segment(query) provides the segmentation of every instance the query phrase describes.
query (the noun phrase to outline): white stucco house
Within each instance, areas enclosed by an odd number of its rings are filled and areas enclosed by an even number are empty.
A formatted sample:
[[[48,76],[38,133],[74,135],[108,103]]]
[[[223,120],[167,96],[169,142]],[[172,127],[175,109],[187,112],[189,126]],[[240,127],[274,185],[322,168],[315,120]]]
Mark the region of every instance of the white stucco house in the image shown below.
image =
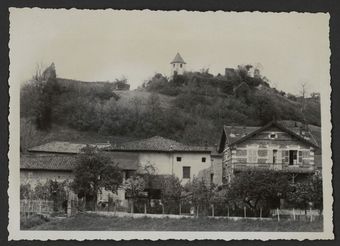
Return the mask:
[[[143,170],[146,165],[151,165],[155,168],[156,174],[163,175],[174,175],[180,179],[183,185],[198,175],[201,170],[209,168],[212,164],[211,159],[211,149],[207,147],[191,146],[185,145],[175,141],[157,136],[156,137],[113,145],[108,143],[102,144],[90,144],[104,151],[109,155],[113,163],[117,163],[122,170],[124,179],[126,179],[138,172]],[[75,168],[77,154],[81,153],[82,149],[88,145],[84,144],[74,143],[58,141],[54,141],[36,147],[30,148],[26,154],[21,154],[20,161],[20,176],[21,184],[29,183],[33,188],[38,182],[43,183],[49,180],[55,180],[59,182],[67,180],[72,181],[74,177],[72,170]],[[127,206],[127,201],[124,190],[120,188],[117,194],[109,194],[109,192],[103,190],[98,197],[98,201],[103,200],[107,200],[108,196],[112,196],[121,201],[121,205]]]
[[[164,138],[159,136],[156,136],[151,138],[114,145],[105,149],[107,151],[117,154],[136,154],[138,159],[139,169],[143,169],[147,165],[152,165],[156,170],[156,174],[163,175],[174,175],[180,179],[183,184],[193,179],[202,170],[211,167],[211,149],[207,147],[193,146],[188,146],[173,140]]]

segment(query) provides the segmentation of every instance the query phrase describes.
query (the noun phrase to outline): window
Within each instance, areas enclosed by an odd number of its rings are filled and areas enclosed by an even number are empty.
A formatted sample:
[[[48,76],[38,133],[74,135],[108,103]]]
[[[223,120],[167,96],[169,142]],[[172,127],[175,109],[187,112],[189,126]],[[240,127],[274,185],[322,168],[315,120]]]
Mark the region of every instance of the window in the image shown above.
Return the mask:
[[[173,67],[175,67],[175,64],[173,64]]]
[[[274,149],[273,152],[273,164],[276,164],[277,162],[277,153],[278,151]]]
[[[202,162],[206,162],[206,157],[202,157]]]
[[[247,162],[250,163],[257,163],[258,156],[257,153],[258,152],[257,149],[248,149],[247,154]]]
[[[289,165],[296,165],[298,161],[298,151],[296,150],[289,150]]]
[[[273,133],[271,133],[270,135],[269,133],[269,138],[272,139],[276,139],[277,138],[277,134]]]
[[[180,68],[182,68],[182,64],[180,64]]]
[[[177,162],[181,162],[182,158],[183,157],[176,157]]]
[[[186,166],[183,166],[183,179],[190,179],[190,167]]]
[[[210,175],[210,183],[213,184],[213,179],[214,181],[213,177],[214,179],[214,174],[212,172]]]

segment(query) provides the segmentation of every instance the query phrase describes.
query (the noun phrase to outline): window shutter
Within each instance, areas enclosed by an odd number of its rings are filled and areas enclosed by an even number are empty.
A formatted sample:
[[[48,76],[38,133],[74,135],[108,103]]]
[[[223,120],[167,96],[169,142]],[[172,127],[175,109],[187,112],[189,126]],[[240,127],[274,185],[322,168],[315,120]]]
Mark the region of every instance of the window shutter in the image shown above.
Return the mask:
[[[309,156],[309,151],[308,150],[306,151],[302,151],[303,157],[304,158],[308,158]]]
[[[298,163],[302,163],[302,151],[298,151]]]
[[[247,153],[248,155],[248,163],[257,163],[257,149],[248,149]]]
[[[282,153],[282,162],[284,163],[288,163],[289,161],[289,151],[287,150],[283,150]]]

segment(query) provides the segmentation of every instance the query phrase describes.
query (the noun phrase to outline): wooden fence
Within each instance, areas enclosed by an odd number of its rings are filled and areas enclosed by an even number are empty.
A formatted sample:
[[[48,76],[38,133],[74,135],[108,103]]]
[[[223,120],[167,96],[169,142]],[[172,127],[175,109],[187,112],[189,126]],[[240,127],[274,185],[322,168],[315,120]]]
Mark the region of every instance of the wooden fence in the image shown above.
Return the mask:
[[[49,214],[53,212],[53,208],[54,204],[53,201],[43,200],[28,200],[24,199],[26,200],[20,200],[20,213],[21,213],[25,216],[29,216],[33,214]]]

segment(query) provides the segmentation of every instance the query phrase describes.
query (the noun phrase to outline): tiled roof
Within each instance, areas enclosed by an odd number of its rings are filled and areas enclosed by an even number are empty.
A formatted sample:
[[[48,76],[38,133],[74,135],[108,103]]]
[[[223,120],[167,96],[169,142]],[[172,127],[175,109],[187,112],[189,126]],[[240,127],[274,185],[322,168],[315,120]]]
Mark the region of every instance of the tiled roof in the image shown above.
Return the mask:
[[[72,171],[76,165],[75,155],[63,155],[49,154],[45,154],[43,155],[21,155],[20,158],[20,169],[39,170],[53,170]]]
[[[27,151],[32,152],[39,152],[60,153],[64,153],[73,154],[80,153],[83,148],[87,146],[86,144],[78,143],[74,143],[59,141],[54,141],[42,145],[31,148]],[[100,149],[102,149],[110,146],[110,143],[99,143],[95,144],[89,144],[89,146],[96,147]]]
[[[175,63],[179,63],[186,64],[185,62],[179,53],[177,53],[175,57],[171,63],[171,64]]]
[[[308,133],[308,139],[304,137],[300,134],[300,126],[294,127],[284,122],[279,122],[273,121],[264,126],[260,127],[233,126],[224,126],[224,132],[222,137],[222,141],[220,142],[219,151],[220,152],[223,150],[224,146],[223,142],[227,141],[228,145],[232,145],[246,139],[252,135],[258,132],[266,129],[271,126],[276,126],[294,136],[300,140],[304,142],[312,145],[316,147],[320,146],[313,134]]]
[[[36,170],[67,171],[72,171],[77,165],[76,161],[77,155],[71,155],[67,154],[63,155],[61,154],[45,153],[47,154],[33,154],[21,155],[20,160],[20,169]],[[112,163],[118,164],[118,167],[124,170],[138,170],[138,157],[133,155],[129,155],[123,156],[116,153],[105,153],[109,155],[112,160]]]
[[[159,136],[154,137],[142,140],[135,141],[123,143],[118,145],[113,145],[105,150],[114,151],[144,151],[167,152],[173,152],[171,151],[180,152],[209,152],[212,150],[209,148],[198,146],[188,146],[173,140],[164,138]]]
[[[321,141],[321,128],[317,126],[311,125],[307,125],[309,131],[307,133],[309,136],[311,141],[315,143],[317,145],[321,147],[322,146]],[[280,124],[288,128],[293,131],[297,134],[300,134],[300,130],[303,125],[301,122],[298,122],[290,120],[286,120],[282,121],[279,121]]]
[[[229,144],[231,144],[244,137],[252,132],[256,131],[257,130],[261,128],[259,127],[254,127],[236,126],[224,126],[224,130],[226,134],[228,141]]]

